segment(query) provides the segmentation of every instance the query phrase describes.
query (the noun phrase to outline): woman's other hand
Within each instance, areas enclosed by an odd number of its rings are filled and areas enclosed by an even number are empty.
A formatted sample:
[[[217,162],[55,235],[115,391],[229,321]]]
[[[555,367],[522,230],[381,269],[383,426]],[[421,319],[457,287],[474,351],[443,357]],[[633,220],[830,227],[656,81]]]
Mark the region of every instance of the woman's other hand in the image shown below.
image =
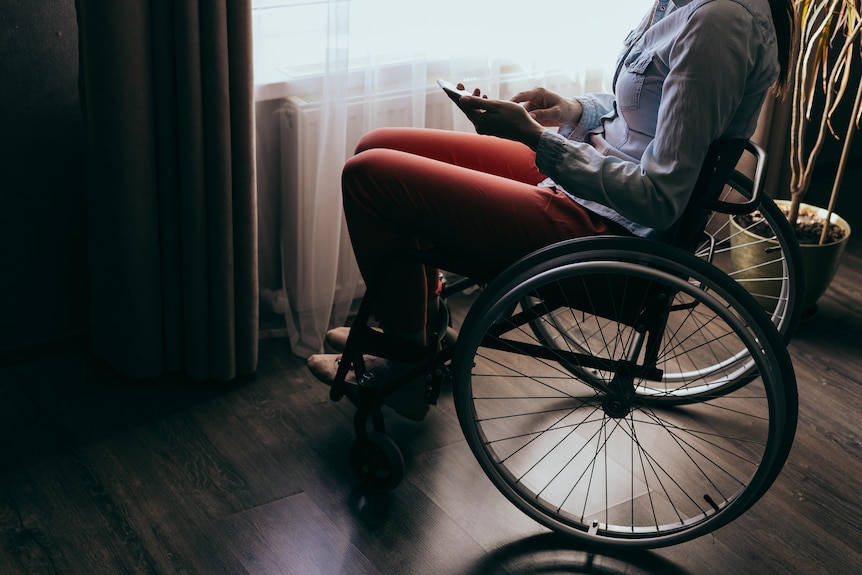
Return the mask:
[[[543,126],[576,126],[580,120],[584,109],[577,100],[561,96],[544,88],[538,87],[533,89],[524,91],[517,94],[512,98],[512,102],[519,103],[529,112],[530,116]]]

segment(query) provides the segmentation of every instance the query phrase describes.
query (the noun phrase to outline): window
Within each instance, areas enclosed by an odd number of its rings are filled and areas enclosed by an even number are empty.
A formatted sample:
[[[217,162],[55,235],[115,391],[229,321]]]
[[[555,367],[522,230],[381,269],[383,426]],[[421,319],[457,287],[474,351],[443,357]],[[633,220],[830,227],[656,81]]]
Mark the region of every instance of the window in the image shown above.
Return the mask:
[[[529,2],[491,4],[466,0],[435,0],[431,2],[396,0],[253,0],[253,19],[255,46],[255,75],[257,84],[286,82],[301,85],[304,80],[323,74],[332,51],[348,51],[349,67],[355,68],[413,61],[433,62],[467,59],[513,63],[528,67],[540,63],[543,69],[580,70],[612,67],[625,35],[639,22],[652,0],[543,0],[540,10],[532,11]]]

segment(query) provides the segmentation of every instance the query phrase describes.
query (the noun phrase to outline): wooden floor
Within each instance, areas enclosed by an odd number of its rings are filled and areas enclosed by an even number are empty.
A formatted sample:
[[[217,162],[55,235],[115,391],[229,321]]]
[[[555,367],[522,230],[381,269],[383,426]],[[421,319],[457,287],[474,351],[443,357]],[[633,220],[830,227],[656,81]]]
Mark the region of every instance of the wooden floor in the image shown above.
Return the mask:
[[[390,416],[390,431],[406,454],[407,479],[390,495],[371,495],[359,489],[347,465],[346,450],[352,438],[352,409],[347,402],[333,403],[281,340],[263,340],[258,375],[226,387],[196,387],[171,378],[137,384],[115,376],[81,350],[68,350],[38,358],[17,358],[0,366],[0,574],[64,573],[323,574],[381,573],[414,574],[592,573],[611,574],[857,574],[862,564],[862,283],[862,233],[852,239],[835,282],[789,345],[800,385],[800,415],[796,441],[784,471],[764,498],[738,520],[706,537],[670,548],[635,554],[592,553],[571,547],[526,518],[491,487],[463,441],[450,397],[445,395],[421,425]]]

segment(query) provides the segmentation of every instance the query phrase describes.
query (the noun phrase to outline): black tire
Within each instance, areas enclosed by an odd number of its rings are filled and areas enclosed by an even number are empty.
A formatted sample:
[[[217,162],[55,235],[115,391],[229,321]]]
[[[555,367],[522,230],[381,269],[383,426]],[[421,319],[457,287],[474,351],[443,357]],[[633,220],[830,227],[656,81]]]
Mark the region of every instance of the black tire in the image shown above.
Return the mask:
[[[547,527],[593,545],[632,548],[654,548],[680,543],[710,532],[734,519],[758,500],[778,476],[791,447],[796,425],[797,402],[795,378],[785,345],[752,296],[712,265],[668,246],[631,238],[592,238],[555,245],[514,264],[484,290],[465,319],[453,362],[453,393],[462,430],[479,463],[497,488],[524,512]],[[648,332],[638,339],[635,313],[612,292],[622,286],[628,303],[646,283],[674,296],[670,317],[658,336],[656,362],[645,362],[647,350],[626,356],[637,339],[652,347]],[[543,320],[542,301],[582,314],[583,325],[600,330],[592,337],[583,332],[583,341],[603,343],[585,350],[550,347],[534,334],[530,324]],[[696,362],[705,357],[713,366],[715,354],[733,357],[741,347],[747,366],[729,366],[744,375],[741,384],[730,381],[686,394],[685,386],[703,387],[696,377],[662,391],[662,370],[668,366],[676,373],[697,373]],[[594,371],[598,380],[586,382],[566,366],[576,364]],[[605,316],[617,314],[613,327],[595,321],[599,300]],[[534,301],[532,312],[522,307],[524,301]],[[664,402],[653,395],[663,393],[671,400]],[[565,299],[575,290],[579,302]],[[687,395],[687,406],[674,405]],[[613,278],[610,298],[606,278]],[[691,363],[692,369],[673,367]]]
[[[349,456],[350,465],[362,486],[371,491],[380,492],[390,491],[396,488],[403,479],[405,471],[405,463],[400,450],[393,440],[383,433],[369,430],[364,439],[357,438],[350,447]]]

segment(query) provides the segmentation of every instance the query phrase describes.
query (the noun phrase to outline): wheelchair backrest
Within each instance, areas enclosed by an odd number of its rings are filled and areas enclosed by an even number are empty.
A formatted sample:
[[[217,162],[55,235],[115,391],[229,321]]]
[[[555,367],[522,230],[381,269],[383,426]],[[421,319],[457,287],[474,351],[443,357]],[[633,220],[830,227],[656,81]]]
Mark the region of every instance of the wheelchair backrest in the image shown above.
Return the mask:
[[[682,215],[668,235],[670,243],[692,253],[698,245],[711,212],[734,214],[749,213],[758,207],[766,171],[766,155],[763,149],[747,139],[720,139],[713,143],[708,150],[688,204]],[[754,177],[751,181],[750,192],[751,196],[744,203],[735,203],[723,201],[720,196],[726,184],[735,176],[742,177],[735,170],[745,150],[751,153],[756,160]]]

